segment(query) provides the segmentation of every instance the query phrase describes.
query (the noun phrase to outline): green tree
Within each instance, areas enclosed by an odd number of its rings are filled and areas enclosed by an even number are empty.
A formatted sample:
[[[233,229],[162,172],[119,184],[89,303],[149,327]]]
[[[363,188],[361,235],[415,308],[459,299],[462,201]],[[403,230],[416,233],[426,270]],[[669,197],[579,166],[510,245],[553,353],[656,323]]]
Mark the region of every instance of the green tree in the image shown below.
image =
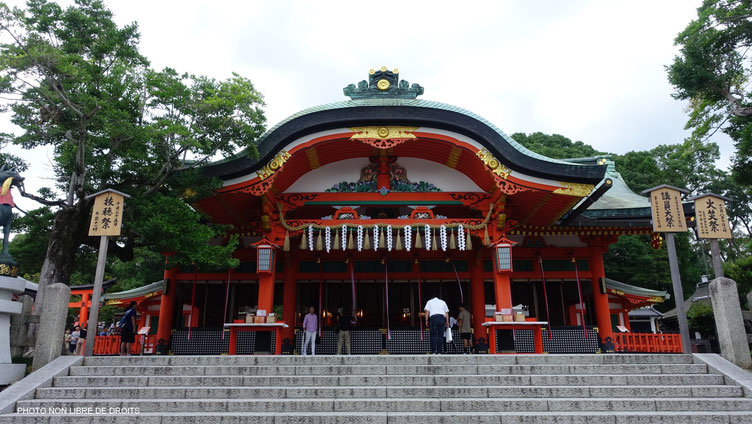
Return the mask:
[[[139,32],[135,23],[119,27],[112,21],[112,14],[99,0],[78,0],[68,9],[44,0],[30,0],[25,10],[0,5],[0,30],[8,41],[0,46],[0,87],[14,122],[23,132],[10,140],[15,144],[28,148],[52,146],[57,188],[63,194],[51,198],[52,190],[22,194],[52,208],[54,216],[40,274],[40,288],[55,282],[69,283],[76,272],[76,256],[91,254],[97,241],[87,236],[89,213],[92,203],[86,196],[105,188],[114,188],[133,196],[126,202],[122,237],[111,239],[110,252],[124,263],[133,260],[139,248],[147,248],[153,252],[178,251],[177,262],[225,266],[237,263],[231,256],[237,240],[230,238],[224,245],[214,246],[208,239],[225,236],[227,229],[206,224],[189,204],[212,193],[219,185],[218,181],[200,177],[195,169],[218,155],[229,155],[239,149],[252,156],[256,155],[255,141],[264,131],[263,99],[248,79],[235,75],[223,81],[178,72],[168,68],[161,71],[150,70],[148,60],[138,52]]]
[[[687,128],[693,129],[692,139],[703,140],[720,130],[728,134],[736,143],[737,150],[734,160],[733,174],[741,184],[752,185],[752,93],[749,82],[752,70],[748,49],[752,46],[752,3],[748,0],[705,0],[698,10],[698,16],[675,38],[675,44],[680,47],[680,53],[667,68],[669,80],[676,90],[673,95],[676,99],[689,100],[690,112]]]
[[[512,134],[512,138],[528,149],[548,157],[560,159],[588,157],[601,154],[591,146],[580,141],[573,142],[567,137],[557,134],[550,135],[539,132],[535,132],[528,135],[524,133],[516,133]]]
[[[12,169],[16,169],[18,172],[22,172],[28,169],[28,164],[16,155],[13,155],[3,151],[9,142],[4,140],[0,140],[0,167],[5,166]],[[5,135],[0,134],[0,138]]]
[[[709,301],[694,302],[687,311],[688,326],[692,332],[700,332],[703,337],[716,336],[715,320],[712,306]]]

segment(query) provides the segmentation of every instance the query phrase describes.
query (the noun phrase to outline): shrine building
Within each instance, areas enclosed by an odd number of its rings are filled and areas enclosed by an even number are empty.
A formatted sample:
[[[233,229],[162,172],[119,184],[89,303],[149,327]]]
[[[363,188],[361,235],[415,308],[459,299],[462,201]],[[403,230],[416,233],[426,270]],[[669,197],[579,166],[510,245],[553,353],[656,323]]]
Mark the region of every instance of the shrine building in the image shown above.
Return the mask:
[[[427,353],[429,339],[421,309],[435,295],[446,301],[454,317],[461,303],[472,313],[474,338],[481,351],[572,353],[607,351],[681,351],[678,334],[631,334],[628,311],[665,300],[669,294],[605,279],[603,255],[621,235],[650,235],[655,248],[660,246],[660,237],[652,232],[650,202],[629,189],[607,156],[559,160],[529,151],[486,119],[457,106],[420,99],[425,88],[402,79],[397,69],[370,70],[367,80],[343,88],[348,100],[307,108],[278,123],[259,140],[257,160],[243,153],[201,168],[203,176],[221,179],[224,186],[213,196],[199,201],[193,206],[240,238],[235,256],[241,264],[233,269],[205,269],[167,265],[163,282],[134,292],[142,325],[152,327],[152,344],[161,340],[176,354],[250,353],[280,345],[282,354],[300,350],[300,320],[311,305],[323,322],[322,341],[316,353],[334,353],[336,338],[333,328],[338,310],[352,311],[358,320],[352,333],[353,353]],[[277,325],[266,342],[258,331],[244,331],[229,337],[233,324],[244,324],[250,314],[260,315]],[[108,298],[115,303],[131,299],[127,294]],[[687,217],[694,215],[687,204]]]

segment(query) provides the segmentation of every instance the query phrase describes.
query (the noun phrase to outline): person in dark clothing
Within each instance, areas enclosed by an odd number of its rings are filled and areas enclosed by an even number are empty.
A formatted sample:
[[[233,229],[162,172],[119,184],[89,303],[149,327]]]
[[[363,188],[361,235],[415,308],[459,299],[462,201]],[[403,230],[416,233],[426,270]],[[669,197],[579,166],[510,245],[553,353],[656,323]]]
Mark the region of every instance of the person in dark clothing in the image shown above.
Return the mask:
[[[339,355],[342,353],[342,345],[345,344],[347,356],[351,354],[351,346],[350,331],[356,322],[355,318],[349,311],[345,310],[339,315],[337,324],[338,332],[338,341],[336,354]]]
[[[449,324],[448,320],[449,316],[449,310],[447,304],[436,296],[427,302],[424,308],[426,318],[427,318],[426,324],[430,331],[430,354],[438,354],[442,353],[442,348],[444,340],[444,333]]]
[[[132,344],[135,340],[136,316],[136,309],[135,311],[136,301],[131,301],[120,322],[121,332],[121,337],[120,356],[129,356],[130,354]]]

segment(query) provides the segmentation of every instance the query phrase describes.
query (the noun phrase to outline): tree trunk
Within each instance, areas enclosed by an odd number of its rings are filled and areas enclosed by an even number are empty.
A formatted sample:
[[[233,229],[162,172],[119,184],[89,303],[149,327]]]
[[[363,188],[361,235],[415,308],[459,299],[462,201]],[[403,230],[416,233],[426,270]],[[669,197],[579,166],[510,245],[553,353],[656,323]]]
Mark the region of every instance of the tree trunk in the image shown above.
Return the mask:
[[[72,207],[60,209],[56,215],[48,244],[47,250],[40,275],[38,292],[35,301],[34,314],[41,314],[41,309],[44,296],[44,288],[54,283],[61,283],[69,285],[71,276],[73,272],[75,263],[75,256],[87,233],[89,213],[91,201],[87,200],[81,200]]]

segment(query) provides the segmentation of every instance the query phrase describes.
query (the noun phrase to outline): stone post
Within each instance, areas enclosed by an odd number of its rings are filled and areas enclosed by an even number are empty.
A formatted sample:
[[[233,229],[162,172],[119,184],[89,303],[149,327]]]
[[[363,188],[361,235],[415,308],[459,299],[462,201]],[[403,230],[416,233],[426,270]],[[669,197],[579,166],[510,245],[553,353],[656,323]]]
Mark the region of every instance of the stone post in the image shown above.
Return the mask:
[[[22,308],[22,304],[11,299],[12,294],[23,293],[25,286],[25,280],[14,277],[6,276],[0,276],[0,385],[6,385],[19,379],[23,378],[26,368],[25,364],[12,364],[11,360],[10,343],[10,321],[11,315],[20,313]]]
[[[747,294],[746,298],[747,297],[748,306],[748,310],[752,311],[752,291],[751,291]]]
[[[718,337],[722,356],[742,368],[747,369],[752,365],[752,360],[747,340],[736,282],[728,278],[723,277],[714,279],[710,284],[709,288]]]
[[[22,295],[19,300],[22,305],[20,314],[11,316],[10,338],[11,356],[13,357],[23,355],[27,346],[29,318],[31,314],[34,301],[33,298],[27,295]]]
[[[43,305],[43,310],[37,335],[32,366],[32,372],[37,370],[61,355],[64,333],[68,310],[68,305],[70,298],[70,287],[60,283],[56,283],[48,286],[45,290],[45,297]]]

